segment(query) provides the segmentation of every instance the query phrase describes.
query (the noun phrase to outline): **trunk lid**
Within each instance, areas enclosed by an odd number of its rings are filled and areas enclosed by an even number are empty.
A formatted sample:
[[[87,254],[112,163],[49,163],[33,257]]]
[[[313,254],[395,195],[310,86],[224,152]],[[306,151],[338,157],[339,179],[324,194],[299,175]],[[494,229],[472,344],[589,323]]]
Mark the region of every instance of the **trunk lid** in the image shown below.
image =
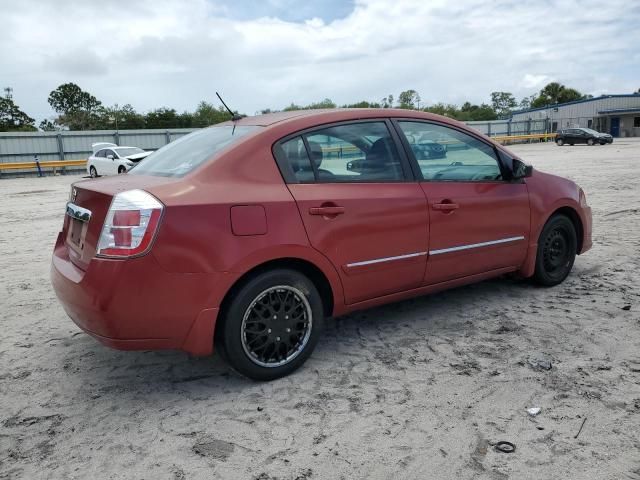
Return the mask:
[[[63,225],[63,236],[70,260],[74,265],[83,270],[87,268],[91,259],[95,256],[104,221],[114,196],[121,192],[134,189],[147,190],[160,185],[172,182],[171,178],[161,177],[121,175],[77,182],[72,185]]]

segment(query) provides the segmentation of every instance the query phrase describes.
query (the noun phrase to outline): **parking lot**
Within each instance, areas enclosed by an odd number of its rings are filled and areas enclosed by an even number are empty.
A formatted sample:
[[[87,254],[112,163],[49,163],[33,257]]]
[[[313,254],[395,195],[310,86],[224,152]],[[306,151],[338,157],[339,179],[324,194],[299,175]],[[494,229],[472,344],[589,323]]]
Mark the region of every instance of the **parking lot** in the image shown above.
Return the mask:
[[[513,150],[539,169],[569,177],[583,187],[594,214],[594,249],[577,258],[572,275],[562,285],[547,290],[513,278],[503,278],[329,320],[324,336],[309,361],[294,375],[269,383],[256,383],[237,376],[218,358],[191,358],[180,352],[120,352],[107,349],[83,333],[68,319],[56,300],[48,278],[51,253],[72,182],[80,176],[36,177],[0,180],[0,326],[0,478],[129,478],[180,479],[435,478],[544,479],[549,478],[640,479],[640,139],[616,139],[613,145],[558,147],[552,143],[513,146]],[[494,443],[503,440],[515,443],[515,453],[496,452]],[[533,418],[527,412],[528,407],[541,407],[541,413]]]

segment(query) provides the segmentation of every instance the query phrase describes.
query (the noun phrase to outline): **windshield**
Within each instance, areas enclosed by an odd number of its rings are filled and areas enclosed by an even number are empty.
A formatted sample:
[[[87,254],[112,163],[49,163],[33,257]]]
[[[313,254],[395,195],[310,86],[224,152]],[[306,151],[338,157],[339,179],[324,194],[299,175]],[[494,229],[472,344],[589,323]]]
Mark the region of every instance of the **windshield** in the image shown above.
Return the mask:
[[[141,149],[136,147],[124,147],[122,148],[117,148],[116,151],[120,157],[125,157],[136,154],[143,153],[145,151]]]
[[[260,128],[255,126],[222,126],[205,128],[184,136],[166,145],[142,160],[131,174],[164,176],[169,177],[182,177],[193,170],[212,157],[215,153],[236,142],[246,135]]]
[[[592,129],[588,128],[582,128],[582,130],[588,133],[593,134],[598,134],[600,133]]]

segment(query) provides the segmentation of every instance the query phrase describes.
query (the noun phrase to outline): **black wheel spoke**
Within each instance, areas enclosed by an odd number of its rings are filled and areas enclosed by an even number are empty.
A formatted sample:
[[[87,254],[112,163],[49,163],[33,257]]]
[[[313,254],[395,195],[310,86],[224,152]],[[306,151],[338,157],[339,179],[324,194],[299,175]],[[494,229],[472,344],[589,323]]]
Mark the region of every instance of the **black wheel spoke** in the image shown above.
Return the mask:
[[[242,326],[242,345],[249,358],[254,362],[265,367],[275,367],[283,365],[293,360],[305,348],[311,333],[311,322],[312,314],[310,305],[303,293],[291,286],[279,286],[270,288],[259,295],[250,305],[244,315]]]

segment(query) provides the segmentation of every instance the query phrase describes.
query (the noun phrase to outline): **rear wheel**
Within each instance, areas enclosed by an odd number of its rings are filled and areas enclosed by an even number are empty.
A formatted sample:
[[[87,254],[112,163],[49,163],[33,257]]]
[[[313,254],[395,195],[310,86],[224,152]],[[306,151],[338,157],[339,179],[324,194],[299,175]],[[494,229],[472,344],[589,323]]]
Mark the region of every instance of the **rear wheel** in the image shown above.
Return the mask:
[[[301,366],[311,354],[318,340],[323,324],[324,316],[322,300],[313,282],[297,271],[285,269],[278,269],[259,274],[248,281],[237,291],[223,315],[221,328],[216,334],[216,348],[221,350],[222,355],[236,371],[252,379],[264,381],[276,379],[287,375]]]
[[[564,140],[560,138],[559,138],[555,140],[557,141],[556,142],[558,146],[563,146],[564,144]]]
[[[90,176],[93,178],[97,178],[98,176],[98,174],[96,168],[93,166],[91,166],[90,169]]]
[[[594,139],[593,138],[589,138],[587,141],[587,143],[589,146],[593,146],[595,143]]]
[[[573,266],[577,252],[577,237],[575,228],[571,220],[563,215],[554,215],[545,225],[539,237],[535,271],[533,279],[539,284],[545,286],[553,286],[562,282],[569,274]]]

